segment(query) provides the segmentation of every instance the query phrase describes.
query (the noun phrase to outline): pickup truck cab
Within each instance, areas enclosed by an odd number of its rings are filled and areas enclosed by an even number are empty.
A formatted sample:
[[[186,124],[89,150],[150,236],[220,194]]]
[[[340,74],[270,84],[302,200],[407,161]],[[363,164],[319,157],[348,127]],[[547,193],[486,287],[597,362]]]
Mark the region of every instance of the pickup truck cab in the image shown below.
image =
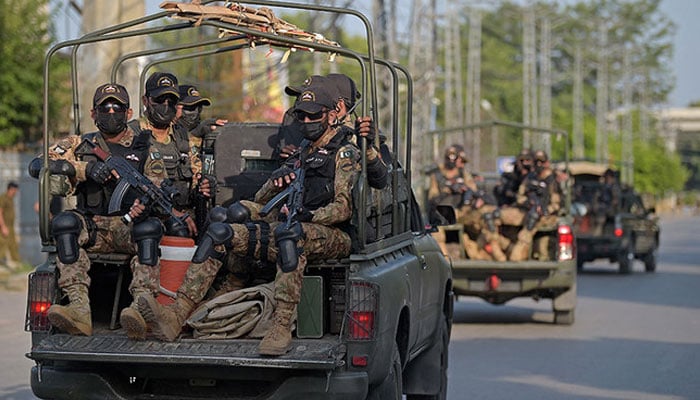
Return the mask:
[[[660,235],[660,229],[654,208],[647,208],[639,194],[629,185],[617,185],[614,205],[605,199],[611,195],[604,195],[612,189],[606,187],[603,181],[606,173],[611,174],[616,179],[617,173],[604,165],[585,161],[572,162],[570,166],[571,175],[574,181],[573,190],[572,207],[574,218],[574,228],[578,250],[577,269],[582,271],[584,263],[600,259],[607,259],[612,263],[618,263],[620,274],[629,274],[632,270],[634,259],[642,260],[646,272],[655,272]]]
[[[93,318],[93,336],[73,336],[54,330],[47,318],[48,307],[63,300],[57,284],[56,251],[49,229],[49,169],[43,166],[40,173],[42,251],[49,257],[30,274],[25,330],[31,332],[31,347],[26,355],[36,363],[31,369],[31,387],[36,396],[46,399],[203,399],[403,399],[446,399],[447,387],[447,366],[453,302],[451,269],[435,240],[425,228],[410,185],[411,132],[409,123],[404,142],[396,127],[390,134],[389,186],[381,191],[368,188],[364,168],[354,190],[352,228],[356,239],[350,256],[307,265],[291,352],[280,357],[267,357],[257,354],[258,339],[197,339],[188,333],[173,342],[129,340],[117,321],[120,310],[132,301],[127,290],[130,275],[128,254],[92,254],[90,298]],[[221,35],[239,35],[240,51],[259,46],[332,53],[358,62],[365,73],[361,75],[364,113],[376,102],[375,70],[378,65],[391,71],[396,94],[400,83],[412,88],[411,77],[401,66],[374,58],[370,49],[369,55],[318,41],[319,35],[297,30],[288,34],[265,22],[271,12],[231,2],[225,7],[211,7],[204,4],[164,3],[165,11],[56,45],[47,57],[60,48],[149,34],[160,29],[138,26],[147,22],[177,19],[177,23],[165,25],[161,30],[193,36],[192,48],[199,46],[198,32],[205,27],[215,27]],[[216,202],[223,204],[240,194],[242,181],[250,185],[267,172],[273,157],[272,141],[280,126],[265,122],[235,121],[220,128],[213,140],[215,171],[220,187]],[[367,23],[364,16],[348,9],[264,1],[265,5],[301,11],[350,14]],[[401,104],[411,104],[410,92]]]

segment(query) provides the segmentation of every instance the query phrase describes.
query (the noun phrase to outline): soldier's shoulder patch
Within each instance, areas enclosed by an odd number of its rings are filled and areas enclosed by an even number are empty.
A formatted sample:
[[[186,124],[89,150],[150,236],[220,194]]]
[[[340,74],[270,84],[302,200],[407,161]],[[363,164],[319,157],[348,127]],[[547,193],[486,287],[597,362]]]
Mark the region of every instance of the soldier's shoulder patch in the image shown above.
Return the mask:
[[[352,158],[354,154],[354,151],[351,149],[345,149],[340,151],[340,158]]]
[[[339,158],[343,159],[344,158],[354,159],[354,158],[358,157],[359,154],[356,147],[352,145],[343,145],[339,150]]]

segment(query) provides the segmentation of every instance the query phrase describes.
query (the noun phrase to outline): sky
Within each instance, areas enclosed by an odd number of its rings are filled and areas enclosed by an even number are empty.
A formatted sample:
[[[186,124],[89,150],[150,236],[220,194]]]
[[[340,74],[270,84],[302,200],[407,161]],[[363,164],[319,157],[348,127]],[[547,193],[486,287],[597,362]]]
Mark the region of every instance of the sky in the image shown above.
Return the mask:
[[[700,51],[698,51],[698,40],[700,36],[700,24],[698,20],[700,16],[700,0],[663,0],[660,7],[677,26],[677,30],[674,41],[675,49],[672,65],[676,78],[676,87],[669,97],[669,105],[673,107],[686,107],[690,102],[700,100]]]
[[[667,106],[674,107],[685,107],[691,102],[700,100],[700,74],[698,70],[700,66],[700,53],[697,42],[700,37],[700,0],[661,0],[661,10],[678,26],[674,38],[674,53],[671,68],[676,78],[675,89],[670,93]],[[75,30],[66,25],[79,25],[79,18],[67,14],[58,18],[58,34],[63,37],[75,35]],[[157,7],[163,0],[145,0],[148,14],[161,10]],[[359,11],[367,12],[367,0],[361,0],[357,2]],[[68,0],[52,0],[51,3],[55,5],[65,4]],[[402,3],[409,0],[401,0]]]

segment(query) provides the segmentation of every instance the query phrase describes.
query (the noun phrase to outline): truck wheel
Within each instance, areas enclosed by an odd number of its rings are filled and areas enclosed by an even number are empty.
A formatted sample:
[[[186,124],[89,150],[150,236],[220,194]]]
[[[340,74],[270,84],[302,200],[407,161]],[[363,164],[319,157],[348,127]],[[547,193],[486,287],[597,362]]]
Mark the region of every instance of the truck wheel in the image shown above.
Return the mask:
[[[633,244],[631,239],[628,245],[621,253],[618,257],[619,267],[619,274],[630,274],[634,258],[634,254],[632,250]]]
[[[366,400],[403,400],[402,368],[401,361],[397,343],[394,342],[392,354],[392,364],[389,373],[383,382],[369,393]]]
[[[645,271],[648,272],[655,272],[657,263],[657,255],[658,249],[655,245],[654,249],[645,255],[643,260],[645,267]]]
[[[572,325],[574,322],[574,309],[570,310],[566,310],[554,311],[554,323],[558,325]]]
[[[582,271],[583,269],[584,262],[583,259],[577,257],[576,261],[577,271]]]
[[[448,358],[450,334],[450,329],[445,316],[443,314],[442,318],[440,332],[439,331],[441,349],[440,356],[440,390],[434,395],[406,395],[407,400],[447,400],[447,380]]]

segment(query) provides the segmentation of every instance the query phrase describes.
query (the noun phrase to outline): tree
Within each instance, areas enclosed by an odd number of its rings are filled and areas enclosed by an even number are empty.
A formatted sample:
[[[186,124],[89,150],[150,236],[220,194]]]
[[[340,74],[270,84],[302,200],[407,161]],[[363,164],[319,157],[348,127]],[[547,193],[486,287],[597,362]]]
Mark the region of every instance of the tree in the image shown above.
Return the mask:
[[[0,85],[3,89],[3,93],[0,97],[0,147],[4,148],[21,146],[25,143],[38,140],[41,136],[41,122],[43,99],[43,74],[44,56],[52,41],[48,11],[48,0],[26,0],[20,1],[0,0],[0,7],[3,11],[0,15]],[[59,104],[52,102],[51,106],[54,111],[58,110]]]

